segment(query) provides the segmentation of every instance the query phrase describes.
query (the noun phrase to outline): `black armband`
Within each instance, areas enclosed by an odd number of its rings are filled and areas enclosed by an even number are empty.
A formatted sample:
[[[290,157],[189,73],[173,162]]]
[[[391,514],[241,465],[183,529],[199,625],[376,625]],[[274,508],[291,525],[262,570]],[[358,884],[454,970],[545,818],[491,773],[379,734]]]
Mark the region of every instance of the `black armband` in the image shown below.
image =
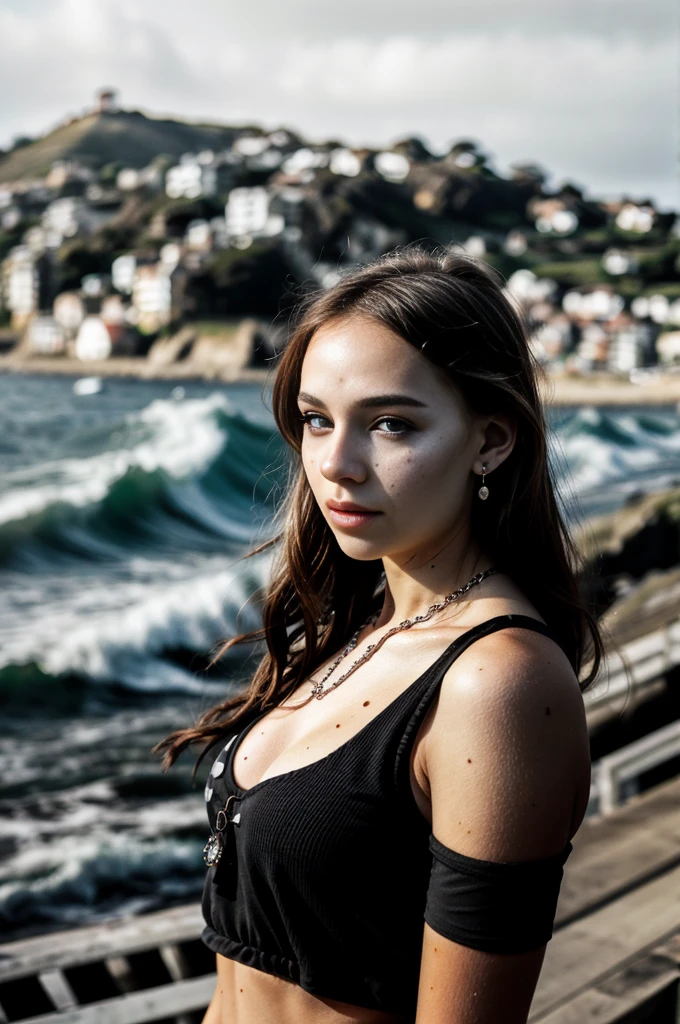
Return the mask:
[[[493,953],[520,953],[538,948],[550,941],[563,872],[563,866],[572,850],[571,842],[559,853],[550,857],[520,862],[494,862],[469,857],[447,848],[432,833],[428,839],[433,858],[424,916],[428,925],[440,934],[463,945]]]

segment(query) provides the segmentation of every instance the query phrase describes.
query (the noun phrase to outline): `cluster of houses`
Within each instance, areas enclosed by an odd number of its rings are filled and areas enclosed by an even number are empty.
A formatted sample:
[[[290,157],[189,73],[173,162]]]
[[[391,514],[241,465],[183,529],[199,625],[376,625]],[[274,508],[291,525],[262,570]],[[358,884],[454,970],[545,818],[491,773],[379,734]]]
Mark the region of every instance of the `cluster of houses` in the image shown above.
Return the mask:
[[[501,255],[520,267],[507,277],[507,292],[518,303],[531,326],[533,347],[540,360],[580,373],[599,369],[624,374],[638,367],[680,360],[680,299],[661,292],[625,297],[617,291],[617,281],[636,272],[639,247],[661,226],[666,239],[680,236],[677,217],[631,200],[586,201],[578,190],[567,186],[557,194],[545,194],[541,170],[531,165],[516,166],[509,180],[487,172],[484,156],[473,143],[459,143],[443,156],[433,157],[417,139],[407,139],[389,149],[350,148],[334,143],[311,145],[285,129],[268,132],[242,129],[227,149],[186,153],[175,159],[160,156],[143,168],[119,166],[104,174],[73,159],[57,161],[42,180],[0,185],[0,233],[18,238],[0,266],[0,312],[23,337],[26,348],[40,354],[69,354],[85,360],[147,350],[146,339],[204,312],[190,297],[193,278],[210,273],[217,255],[233,251],[243,259],[261,243],[276,247],[292,278],[328,287],[345,270],[426,232],[422,226],[433,225],[430,237],[456,239],[477,257]],[[620,242],[603,246],[597,256],[608,282],[568,288],[536,270],[535,251],[558,253],[573,260],[584,231],[619,231]],[[61,287],[60,263],[67,248],[81,241],[85,248],[98,239],[99,270],[83,274],[76,286]],[[114,240],[108,267],[101,269],[102,239],[118,237],[137,215],[147,219],[137,226],[137,242],[122,253]]]
[[[531,342],[535,356],[550,369],[577,374],[602,371],[618,375],[629,375],[639,369],[680,363],[680,297],[672,300],[662,293],[635,297],[627,307],[626,299],[611,285],[561,290],[551,278],[538,278],[529,268],[515,271],[507,281],[507,290],[520,308],[531,328]]]

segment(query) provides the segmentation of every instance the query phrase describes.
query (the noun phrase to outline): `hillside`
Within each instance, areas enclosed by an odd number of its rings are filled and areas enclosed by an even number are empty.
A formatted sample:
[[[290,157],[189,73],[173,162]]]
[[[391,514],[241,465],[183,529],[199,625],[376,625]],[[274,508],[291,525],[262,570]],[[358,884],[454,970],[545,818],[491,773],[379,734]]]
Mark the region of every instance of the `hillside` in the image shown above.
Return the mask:
[[[153,119],[135,111],[119,111],[115,113],[93,113],[61,127],[32,143],[11,152],[0,161],[0,182],[43,177],[54,161],[74,159],[96,170],[111,162],[119,162],[126,166],[140,168],[146,166],[161,152],[177,157],[186,152],[204,149],[222,149],[230,146],[237,133],[235,129],[223,126],[195,124],[172,120]]]

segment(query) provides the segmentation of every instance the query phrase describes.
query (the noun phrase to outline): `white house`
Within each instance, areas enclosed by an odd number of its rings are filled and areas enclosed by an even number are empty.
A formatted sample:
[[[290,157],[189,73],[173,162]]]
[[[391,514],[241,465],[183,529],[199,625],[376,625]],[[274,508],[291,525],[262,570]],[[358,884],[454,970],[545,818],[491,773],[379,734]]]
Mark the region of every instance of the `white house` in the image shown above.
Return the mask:
[[[614,333],[609,344],[607,367],[610,372],[619,373],[627,373],[641,365],[641,339],[637,324],[633,324]]]
[[[132,168],[123,168],[118,173],[116,179],[116,185],[119,190],[123,192],[133,191],[139,188],[142,184],[141,173],[138,169]]]
[[[202,252],[209,252],[212,247],[212,232],[210,223],[206,220],[202,219],[197,219],[189,222],[185,235],[185,244],[191,250]]]
[[[45,231],[56,234],[62,238],[68,238],[73,237],[82,232],[90,230],[93,223],[93,217],[89,208],[81,197],[65,197],[49,204],[43,213],[41,223]]]
[[[656,343],[656,348],[660,361],[667,364],[680,362],[680,330],[664,332],[658,336]]]
[[[653,226],[655,213],[654,209],[650,206],[639,206],[633,202],[624,204],[616,217],[616,225],[623,230],[644,233],[650,231]]]
[[[76,292],[66,291],[57,296],[53,304],[53,315],[56,322],[63,328],[67,335],[75,335],[85,317],[85,309],[82,299]]]
[[[171,322],[173,315],[173,277],[176,272],[173,268],[160,262],[137,266],[132,292],[132,304],[137,315],[137,325],[142,332],[152,333]]]
[[[118,257],[112,262],[111,269],[112,283],[114,288],[119,292],[126,294],[131,294],[134,282],[136,270],[136,259],[134,255],[129,252]]]
[[[217,170],[214,163],[205,163],[192,154],[186,154],[181,158],[181,162],[168,170],[166,176],[166,194],[171,198],[185,198],[194,199],[203,196],[211,196],[217,193]]]
[[[28,326],[27,339],[29,348],[33,353],[41,355],[62,355],[66,345],[66,336],[63,328],[53,316],[39,316],[33,318]]]
[[[351,177],[355,177],[360,173],[362,165],[360,158],[351,150],[343,147],[332,149],[330,155],[329,170],[336,175]]]
[[[225,209],[227,231],[230,236],[259,234],[265,231],[267,221],[269,205],[269,195],[264,187],[244,187],[231,190]]]
[[[289,155],[281,165],[283,172],[287,174],[296,174],[302,171],[325,167],[329,165],[330,158],[328,152],[321,150],[314,150],[308,147],[302,147]]]
[[[284,217],[280,214],[270,212],[270,195],[264,187],[240,187],[230,191],[225,210],[226,228],[228,237],[233,240],[247,240],[257,237],[269,237],[280,234],[285,226]]]
[[[602,264],[606,272],[612,276],[616,276],[634,273],[637,269],[637,262],[630,254],[619,249],[614,248],[610,248],[602,255]]]
[[[106,359],[111,355],[112,347],[111,338],[106,326],[100,317],[92,315],[86,317],[80,327],[75,344],[75,353],[77,358],[81,360],[97,360]]]
[[[39,292],[39,275],[33,253],[25,246],[19,246],[12,249],[3,266],[4,290],[5,305],[12,313],[12,326],[21,328],[38,308]]]
[[[410,168],[410,163],[408,159],[401,154],[390,151],[382,151],[377,153],[374,159],[374,166],[378,173],[386,180],[395,183],[400,183],[404,181],[408,175]]]
[[[127,323],[126,312],[126,307],[120,295],[109,295],[104,298],[101,304],[100,315],[103,322],[108,326],[123,326]]]

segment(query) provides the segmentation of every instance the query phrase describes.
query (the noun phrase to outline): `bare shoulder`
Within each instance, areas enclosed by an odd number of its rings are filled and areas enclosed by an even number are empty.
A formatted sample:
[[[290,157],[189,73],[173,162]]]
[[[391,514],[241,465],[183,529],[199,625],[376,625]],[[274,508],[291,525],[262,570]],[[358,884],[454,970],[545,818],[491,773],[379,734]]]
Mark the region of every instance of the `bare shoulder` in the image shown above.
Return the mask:
[[[434,834],[446,845],[469,856],[492,860],[522,860],[548,856],[561,850],[579,827],[587,804],[590,776],[589,742],[583,699],[574,671],[562,649],[548,637],[531,629],[508,627],[478,639],[455,660],[443,678],[425,749],[425,768],[431,793]]]

